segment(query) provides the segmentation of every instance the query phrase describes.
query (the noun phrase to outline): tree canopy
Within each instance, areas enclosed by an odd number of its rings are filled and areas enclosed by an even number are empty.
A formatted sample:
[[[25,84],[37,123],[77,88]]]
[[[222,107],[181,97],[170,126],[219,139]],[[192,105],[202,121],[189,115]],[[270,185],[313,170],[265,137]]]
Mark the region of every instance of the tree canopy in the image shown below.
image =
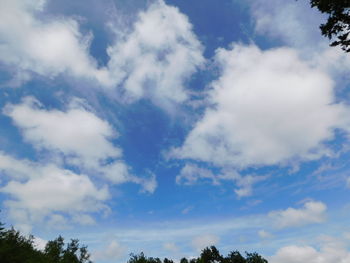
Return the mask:
[[[64,239],[60,236],[56,239],[47,243],[43,251],[36,248],[34,244],[34,236],[29,236],[27,237],[23,235],[18,231],[13,228],[6,230],[0,222],[0,262],[3,263],[92,263],[89,259],[90,256],[86,246],[80,246],[79,241],[73,238],[69,243],[65,244]]]
[[[60,236],[52,241],[48,241],[43,251],[35,247],[33,236],[25,236],[13,228],[6,230],[0,222],[0,262],[3,263],[93,263],[90,260],[90,255],[86,246],[80,246],[78,239],[73,239],[69,242],[65,243],[64,238]],[[237,251],[230,252],[226,257],[220,254],[219,250],[214,246],[203,249],[199,257],[190,259],[184,258],[180,259],[180,263],[268,263],[266,259],[256,253],[246,253],[244,257]],[[127,263],[174,263],[173,260],[166,258],[163,259],[151,257],[146,257],[142,252],[139,254],[131,254]]]
[[[349,37],[350,29],[350,0],[311,0],[310,2],[311,6],[316,8],[323,13],[328,14],[328,19],[326,23],[320,25],[320,27],[322,34],[332,40],[331,46],[339,46],[346,52],[350,52],[350,41]]]
[[[240,252],[236,251],[230,252],[226,257],[220,254],[219,250],[214,246],[204,248],[198,258],[190,258],[192,259],[182,258],[179,263],[267,263],[269,262],[257,253],[246,253],[245,257],[240,254]],[[146,257],[143,252],[137,255],[133,254],[132,253],[128,263],[173,263],[173,261],[166,258],[162,261],[160,258]]]

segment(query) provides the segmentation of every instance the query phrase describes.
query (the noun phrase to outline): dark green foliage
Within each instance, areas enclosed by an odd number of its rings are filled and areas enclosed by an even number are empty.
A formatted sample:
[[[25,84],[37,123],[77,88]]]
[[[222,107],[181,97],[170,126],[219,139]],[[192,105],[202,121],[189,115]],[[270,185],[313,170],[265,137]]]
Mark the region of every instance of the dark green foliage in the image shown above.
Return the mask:
[[[2,229],[0,239],[0,262],[5,263],[23,263],[46,262],[42,252],[34,248],[33,243],[33,236],[26,237],[20,234],[20,232],[15,230],[13,229],[7,230]]]
[[[194,258],[189,260],[185,258],[180,259],[180,263],[268,263],[268,261],[256,253],[246,253],[246,257],[244,257],[237,251],[231,252],[225,257],[220,254],[218,250],[215,246],[211,246],[204,249],[201,254],[198,258]],[[138,255],[132,254],[128,262],[129,263],[173,263],[173,261],[166,258],[162,261],[158,258],[146,257],[143,252]]]
[[[256,253],[245,253],[247,254],[246,261],[248,263],[268,263],[267,260],[266,260]]]
[[[328,14],[328,19],[326,23],[321,25],[320,27],[322,34],[330,39],[335,39],[331,44],[331,46],[341,46],[342,49],[347,52],[350,52],[350,41],[349,37],[350,29],[350,0],[311,0],[310,2],[312,7],[316,7],[319,11],[323,13]]]
[[[90,256],[87,250],[87,247],[85,246],[80,247],[78,239],[72,239],[70,243],[67,244],[65,249],[64,239],[60,235],[57,239],[48,242],[45,247],[44,252],[48,260],[47,263],[90,263],[89,258]]]
[[[130,256],[130,260],[129,258],[128,263],[162,263],[162,262],[159,258],[147,257],[145,256],[143,252],[142,251],[139,255],[131,254]],[[168,260],[167,258],[166,260]]]
[[[3,263],[90,263],[89,258],[90,256],[85,246],[80,246],[78,240],[73,239],[73,240],[65,246],[64,240],[61,236],[54,240],[48,242],[43,252],[35,248],[33,240],[34,240],[33,236],[26,237],[14,229],[6,230],[2,227],[4,225],[0,223],[0,262]]]
[[[225,259],[225,263],[246,263],[246,259],[240,254],[241,253],[237,251],[233,251],[228,254],[228,255]]]
[[[197,261],[199,263],[208,263],[223,262],[223,257],[219,252],[215,246],[211,246],[210,248],[205,248],[202,252],[200,256]]]
[[[64,241],[64,238],[60,236],[54,240],[47,242],[44,250],[42,251],[35,248],[33,236],[26,237],[14,229],[6,230],[0,222],[0,262],[3,263],[92,263],[89,259],[90,256],[86,246],[80,246],[78,239],[73,239],[66,245]],[[246,257],[244,257],[237,251],[230,252],[226,257],[222,256],[215,246],[204,248],[198,258],[192,258],[190,259],[182,258],[179,263],[268,263],[266,260],[256,253],[246,253]],[[174,263],[174,261],[166,258],[162,261],[160,258],[146,257],[143,252],[139,254],[131,254],[127,263]]]

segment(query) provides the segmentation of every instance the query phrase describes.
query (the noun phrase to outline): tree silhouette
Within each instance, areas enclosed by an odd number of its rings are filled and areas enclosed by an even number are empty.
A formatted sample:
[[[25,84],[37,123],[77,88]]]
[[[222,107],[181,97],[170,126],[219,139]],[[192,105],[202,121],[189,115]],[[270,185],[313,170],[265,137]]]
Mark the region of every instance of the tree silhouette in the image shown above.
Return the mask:
[[[328,14],[328,18],[327,23],[321,24],[320,28],[323,35],[327,37],[331,40],[334,39],[330,46],[339,46],[346,52],[350,52],[350,41],[349,37],[350,29],[350,0],[311,0],[310,3],[312,7],[316,7],[319,11],[325,14]]]
[[[30,235],[28,238],[13,228],[6,230],[0,222],[0,262],[3,263],[91,263],[89,259],[90,255],[87,250],[87,246],[80,246],[78,239],[73,239],[65,246],[64,239],[60,236],[54,240],[47,243],[44,250],[42,251],[34,247],[34,237]]]
[[[180,263],[267,263],[269,262],[257,253],[246,253],[246,258],[244,257],[237,251],[230,252],[226,257],[222,256],[219,251],[215,246],[211,246],[203,249],[199,257],[190,259],[184,258],[180,259]],[[131,254],[128,263],[172,263],[173,261],[166,258],[162,261],[158,258],[146,257],[142,251],[139,255]]]
[[[64,241],[64,237],[60,236],[52,241],[48,241],[44,249],[42,250],[37,249],[34,244],[34,237],[30,235],[28,238],[13,228],[6,230],[0,221],[0,262],[3,263],[93,263],[89,260],[90,256],[86,246],[80,246],[78,239],[72,239],[67,245]],[[268,263],[267,260],[256,253],[246,253],[246,257],[244,257],[237,251],[230,252],[226,257],[220,254],[219,250],[214,246],[203,249],[199,257],[190,259],[184,258],[180,259],[180,263]],[[162,260],[157,257],[146,257],[142,251],[140,254],[130,254],[130,258],[126,263],[174,263],[172,259],[165,258]]]

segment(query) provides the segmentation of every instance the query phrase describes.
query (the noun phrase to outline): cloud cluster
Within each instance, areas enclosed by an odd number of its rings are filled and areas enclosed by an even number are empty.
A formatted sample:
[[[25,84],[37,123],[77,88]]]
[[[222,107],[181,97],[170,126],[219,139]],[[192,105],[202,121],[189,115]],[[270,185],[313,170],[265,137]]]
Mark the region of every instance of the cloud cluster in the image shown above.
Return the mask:
[[[221,68],[221,74],[219,79],[212,83],[212,90],[210,94],[210,100],[214,106],[207,109],[203,117],[194,127],[187,137],[182,147],[175,149],[172,153],[177,157],[183,159],[193,159],[210,163],[219,166],[232,166],[241,169],[251,166],[261,165],[278,165],[294,160],[312,160],[328,154],[329,150],[324,146],[324,142],[334,139],[334,128],[347,128],[344,118],[348,109],[343,105],[335,102],[333,81],[325,72],[311,66],[305,61],[301,60],[293,49],[281,48],[264,51],[255,46],[234,45],[231,50],[217,49],[216,61]]]
[[[107,186],[99,187],[95,186],[88,176],[83,174],[77,174],[69,170],[59,167],[53,163],[45,164],[37,163],[26,160],[18,160],[1,152],[0,157],[0,171],[7,176],[8,183],[0,189],[1,192],[9,195],[11,199],[5,201],[5,205],[9,210],[9,214],[23,231],[30,231],[31,224],[35,222],[41,222],[45,219],[49,220],[55,220],[60,213],[67,214],[73,217],[79,214],[88,216],[85,214],[108,209],[104,203],[109,197],[109,192]]]
[[[315,9],[311,9],[308,1],[294,1],[286,3],[284,0],[271,0],[267,1],[261,0],[256,0],[251,2],[251,12],[253,20],[255,24],[255,29],[258,34],[272,38],[280,41],[285,45],[295,49],[312,64],[327,71],[328,73],[336,78],[342,78],[348,71],[350,67],[350,57],[339,48],[329,47],[329,40],[322,36],[319,28],[320,24],[326,21],[325,16]]]
[[[20,84],[30,78],[32,73],[52,78],[64,73],[79,79],[87,79],[92,80],[103,87],[112,89],[120,95],[127,101],[133,101],[145,97],[150,99],[159,106],[166,107],[168,103],[178,103],[183,102],[189,97],[185,88],[186,81],[204,64],[203,47],[192,31],[192,26],[187,17],[176,8],[165,4],[162,0],[153,2],[145,11],[139,13],[133,25],[129,29],[122,28],[119,24],[114,30],[119,32],[115,37],[115,41],[106,49],[110,61],[103,67],[98,67],[96,61],[89,53],[90,45],[93,40],[92,33],[84,36],[80,31],[78,21],[72,18],[52,16],[45,14],[46,0],[41,1],[25,0],[5,0],[0,3],[0,15],[2,19],[0,23],[0,56],[1,62],[16,69],[18,79],[12,82]]]
[[[305,203],[303,208],[297,209],[293,208],[289,208],[285,210],[277,211],[273,211],[269,213],[269,217],[274,220],[278,228],[297,227],[317,223],[321,223],[325,222],[326,218],[326,213],[327,207],[324,203],[315,201],[309,201]]]
[[[218,236],[210,234],[206,234],[195,237],[192,241],[192,244],[195,249],[199,251],[207,247],[217,245],[220,239]]]
[[[107,83],[107,71],[104,69],[98,69],[95,61],[89,54],[89,47],[91,40],[91,35],[84,36],[80,33],[78,23],[75,19],[56,17],[47,17],[40,19],[38,17],[45,7],[46,1],[20,0],[5,0],[0,2],[0,15],[2,18],[0,22],[0,58],[3,63],[15,67],[18,71],[31,72],[49,77],[53,77],[66,72],[74,76],[88,78],[96,79],[102,83]],[[21,74],[17,76],[29,76]]]
[[[208,181],[215,185],[219,185],[224,182],[231,182],[235,183],[236,187],[234,191],[239,198],[249,196],[252,194],[252,189],[253,185],[257,183],[266,179],[266,176],[248,175],[242,175],[237,172],[233,170],[226,170],[219,172],[215,175],[210,169],[202,168],[194,164],[188,163],[181,169],[180,173],[176,177],[176,183],[182,185],[193,185],[202,181]]]
[[[123,34],[117,39],[115,44],[109,47],[107,51],[111,59],[108,64],[109,69],[117,86],[121,85],[127,92],[129,99],[134,100],[143,97],[153,98],[156,103],[182,102],[186,100],[188,96],[183,83],[205,62],[202,53],[203,48],[195,35],[192,31],[192,26],[185,15],[180,12],[178,8],[166,5],[163,1],[157,1],[145,11],[140,13],[131,31]]]
[[[114,145],[111,141],[117,134],[109,123],[88,110],[81,101],[74,98],[65,111],[53,109],[49,110],[44,108],[37,100],[31,97],[26,97],[19,105],[7,104],[2,112],[12,119],[14,124],[20,129],[25,140],[30,143],[39,151],[44,150],[50,158],[42,162],[33,163],[27,160],[19,160],[5,154],[0,155],[0,169],[9,179],[7,185],[2,188],[2,192],[10,195],[14,199],[6,202],[12,216],[17,222],[36,222],[48,217],[55,221],[64,221],[63,216],[56,213],[71,214],[72,220],[84,224],[90,224],[95,221],[85,213],[99,211],[107,207],[102,203],[109,198],[108,187],[97,188],[88,176],[93,176],[97,179],[117,184],[131,182],[141,185],[144,192],[153,193],[157,185],[155,176],[145,177],[138,177],[131,174],[127,166],[122,159],[121,150]],[[67,169],[67,165],[74,168],[74,172]],[[24,216],[17,216],[20,212]]]
[[[126,253],[127,249],[118,242],[114,240],[110,242],[107,247],[101,250],[95,251],[92,255],[92,259],[95,260],[104,260],[113,261],[118,260],[124,257]]]
[[[269,262],[274,263],[302,263],[306,262],[315,263],[324,263],[331,262],[344,263],[349,262],[350,258],[350,251],[347,250],[345,244],[340,242],[329,241],[323,243],[320,249],[317,249],[312,246],[299,246],[293,245],[280,248],[276,253],[276,254],[269,259]]]

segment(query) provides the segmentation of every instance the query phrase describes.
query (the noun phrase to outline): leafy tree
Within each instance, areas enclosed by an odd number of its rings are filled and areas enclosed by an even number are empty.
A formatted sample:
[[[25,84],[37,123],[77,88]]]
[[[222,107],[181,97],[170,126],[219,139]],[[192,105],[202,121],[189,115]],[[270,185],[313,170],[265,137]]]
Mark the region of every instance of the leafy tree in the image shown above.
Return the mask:
[[[164,258],[163,263],[174,263],[174,261],[172,260],[170,260],[166,258]]]
[[[311,0],[310,3],[312,7],[316,7],[319,11],[323,13],[328,14],[328,18],[327,23],[321,24],[320,28],[323,35],[329,38],[330,40],[335,39],[331,44],[331,46],[339,46],[346,52],[350,52],[350,41],[349,37],[350,29],[350,0]]]
[[[29,237],[24,236],[18,231],[12,228],[8,230],[4,228],[2,223],[0,223],[0,262],[3,263],[92,263],[89,259],[90,256],[86,246],[79,246],[79,240],[73,239],[65,246],[64,240],[60,235],[57,239],[48,242],[43,252],[34,247],[34,237],[30,235]]]
[[[130,260],[129,258],[128,263],[148,263],[148,257],[147,259],[143,252],[141,252],[141,253],[137,255],[132,253],[131,255],[130,253]]]
[[[246,263],[246,259],[240,254],[241,253],[237,251],[233,251],[228,254],[228,255],[225,259],[225,263]]]
[[[219,252],[215,246],[211,246],[209,249],[208,247],[203,250],[200,256],[197,261],[199,263],[210,263],[221,262],[223,261],[223,257]]]
[[[44,250],[45,255],[49,263],[90,263],[91,261],[89,260],[90,256],[87,250],[87,247],[85,246],[80,247],[78,239],[72,239],[71,242],[66,245],[66,248],[64,248],[65,243],[63,237],[59,236],[57,239],[48,242]]]
[[[215,246],[211,246],[210,248],[205,248],[202,252],[199,258],[196,259],[194,263],[268,263],[267,260],[260,256],[259,254],[255,253],[246,253],[246,258],[241,255],[238,251],[233,251],[229,253],[226,257],[223,257],[219,252]]]
[[[31,263],[38,262],[36,263],[46,262],[42,254],[39,250],[35,249],[33,245],[33,236],[26,237],[20,234],[20,232],[12,228],[10,230],[6,230],[2,229],[1,233],[0,242],[0,262],[5,263]]]
[[[89,260],[90,256],[86,246],[80,246],[78,239],[72,239],[66,245],[62,236],[48,242],[43,250],[38,250],[34,245],[34,236],[24,236],[18,231],[12,228],[8,230],[4,228],[2,223],[0,221],[0,262],[3,263],[93,263]],[[182,258],[179,263],[268,263],[267,260],[256,253],[246,253],[246,259],[237,251],[230,252],[226,257],[222,256],[219,251],[215,246],[204,248],[199,257],[190,259]],[[162,261],[160,258],[146,257],[142,251],[140,254],[130,254],[130,258],[126,263],[174,263],[174,261],[166,258]]]
[[[247,255],[246,259],[246,263],[268,263],[268,261],[260,256],[259,254],[255,253],[246,253]]]

